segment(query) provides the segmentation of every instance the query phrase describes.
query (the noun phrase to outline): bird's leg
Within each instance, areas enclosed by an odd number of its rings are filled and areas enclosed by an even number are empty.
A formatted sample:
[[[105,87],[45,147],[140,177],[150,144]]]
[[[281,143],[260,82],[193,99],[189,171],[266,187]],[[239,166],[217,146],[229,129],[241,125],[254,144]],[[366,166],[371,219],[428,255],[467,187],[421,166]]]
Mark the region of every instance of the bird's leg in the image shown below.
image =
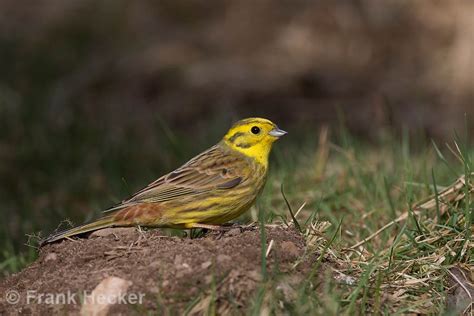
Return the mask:
[[[219,232],[217,238],[218,239],[222,238],[225,233],[231,230],[235,229],[239,229],[241,234],[242,233],[246,231],[251,231],[256,229],[256,227],[254,223],[247,225],[241,225],[234,223],[226,223],[221,225],[203,224],[197,223],[193,223],[188,226],[188,228],[194,229],[195,228],[199,228],[212,231]]]
[[[240,226],[241,232],[248,231],[252,231],[258,229],[258,225],[254,222],[252,222],[252,223],[245,225]]]
[[[239,229],[241,233],[245,232],[246,231],[250,231],[255,230],[255,224],[253,223],[245,225],[243,225],[236,223],[226,223],[222,225],[229,229],[227,230],[235,229]]]
[[[225,233],[231,230],[235,229],[239,229],[241,234],[242,233],[246,231],[250,231],[255,230],[256,227],[254,223],[253,223],[249,225],[241,225],[234,223],[227,223],[220,225],[205,224],[195,223],[191,223],[193,224],[188,224],[186,228],[191,229],[199,228],[216,232],[218,232],[218,234],[217,239],[218,239],[222,238]]]
[[[231,229],[232,227],[218,225],[204,224],[194,223],[187,228],[201,228],[216,231],[227,231]]]
[[[205,232],[210,231],[218,232],[218,236],[217,239],[220,239],[225,233],[231,229],[230,227],[221,226],[221,225],[201,224],[197,223],[193,223],[193,224],[188,225],[188,228],[191,228],[191,231],[195,229],[195,228],[199,228],[204,229],[204,235],[205,233]]]

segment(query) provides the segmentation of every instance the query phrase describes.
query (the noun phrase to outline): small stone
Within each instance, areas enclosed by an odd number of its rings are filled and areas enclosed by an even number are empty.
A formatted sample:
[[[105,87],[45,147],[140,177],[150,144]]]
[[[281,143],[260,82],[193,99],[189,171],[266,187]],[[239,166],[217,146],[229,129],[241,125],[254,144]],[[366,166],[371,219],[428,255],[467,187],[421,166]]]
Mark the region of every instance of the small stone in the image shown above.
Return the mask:
[[[149,292],[154,294],[158,294],[160,293],[160,289],[156,286],[151,286],[153,287],[149,287],[148,290]]]
[[[229,256],[224,254],[219,254],[221,255],[218,255],[216,259],[218,263],[221,263],[232,260],[233,259]]]
[[[213,277],[212,275],[209,275],[205,276],[204,280],[205,284],[209,284],[213,281]]]
[[[202,269],[206,269],[210,267],[212,264],[212,262],[211,261],[207,261],[203,263],[202,262],[201,267]]]
[[[86,297],[81,308],[80,315],[89,315],[106,316],[111,306],[118,302],[118,298],[123,296],[127,294],[127,290],[132,284],[132,282],[116,277],[108,277],[100,282],[95,288],[90,295]]]
[[[112,236],[130,236],[134,234],[135,234],[136,228],[134,227],[117,227],[113,228],[106,228],[102,229],[92,232],[89,238],[94,238]]]
[[[56,258],[58,258],[56,253],[52,252],[50,253],[48,253],[47,256],[46,256],[44,261],[46,262],[50,261],[54,261],[58,259]]]
[[[236,236],[241,234],[241,229],[239,228],[233,228],[229,230],[226,234],[228,236]]]
[[[160,261],[153,261],[153,262],[149,264],[149,267],[153,269],[159,268],[162,265]]]
[[[300,250],[293,242],[289,241],[285,241],[281,243],[281,248],[282,252],[283,252],[294,258],[299,256],[300,254]]]
[[[256,281],[260,281],[262,280],[262,276],[261,275],[258,271],[254,270],[248,272],[248,277],[253,280]]]
[[[210,248],[215,246],[215,241],[208,238],[207,239],[203,239],[202,241],[202,245],[207,248]]]
[[[179,255],[176,255],[174,260],[174,264],[177,266],[181,265],[183,261],[183,259],[182,255],[178,254]]]

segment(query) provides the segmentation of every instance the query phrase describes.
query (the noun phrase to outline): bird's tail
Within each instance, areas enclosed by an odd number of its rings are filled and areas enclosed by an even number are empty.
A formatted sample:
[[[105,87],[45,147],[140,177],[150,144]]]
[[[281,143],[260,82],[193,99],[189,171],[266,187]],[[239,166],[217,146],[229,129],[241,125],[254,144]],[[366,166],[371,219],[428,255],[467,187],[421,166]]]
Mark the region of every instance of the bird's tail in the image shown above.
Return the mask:
[[[114,220],[113,216],[106,216],[96,221],[69,229],[55,233],[51,235],[45,239],[40,242],[40,246],[65,238],[82,234],[100,229],[109,227],[114,226]]]

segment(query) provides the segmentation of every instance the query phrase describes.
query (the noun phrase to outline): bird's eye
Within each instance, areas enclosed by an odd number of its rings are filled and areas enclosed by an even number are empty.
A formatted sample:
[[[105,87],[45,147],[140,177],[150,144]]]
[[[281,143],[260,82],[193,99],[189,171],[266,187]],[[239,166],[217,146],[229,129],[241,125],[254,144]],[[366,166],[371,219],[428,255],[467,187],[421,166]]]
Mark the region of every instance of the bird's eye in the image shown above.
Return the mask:
[[[254,126],[251,128],[251,132],[254,134],[259,134],[260,132],[260,128],[256,126]]]

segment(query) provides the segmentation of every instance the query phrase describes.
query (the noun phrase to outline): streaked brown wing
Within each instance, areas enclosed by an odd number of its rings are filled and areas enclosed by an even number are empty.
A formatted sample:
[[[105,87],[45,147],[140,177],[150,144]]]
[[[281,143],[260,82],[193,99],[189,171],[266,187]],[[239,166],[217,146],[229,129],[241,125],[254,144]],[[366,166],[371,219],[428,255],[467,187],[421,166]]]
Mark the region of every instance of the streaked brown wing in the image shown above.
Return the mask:
[[[243,168],[247,161],[242,157],[232,154],[217,145],[197,156],[181,167],[170,173],[160,178],[132,196],[132,197],[107,211],[116,210],[128,206],[143,202],[148,203],[169,201],[187,196],[199,194],[218,189],[229,189],[234,187],[243,181],[246,176],[240,172],[249,168]]]

